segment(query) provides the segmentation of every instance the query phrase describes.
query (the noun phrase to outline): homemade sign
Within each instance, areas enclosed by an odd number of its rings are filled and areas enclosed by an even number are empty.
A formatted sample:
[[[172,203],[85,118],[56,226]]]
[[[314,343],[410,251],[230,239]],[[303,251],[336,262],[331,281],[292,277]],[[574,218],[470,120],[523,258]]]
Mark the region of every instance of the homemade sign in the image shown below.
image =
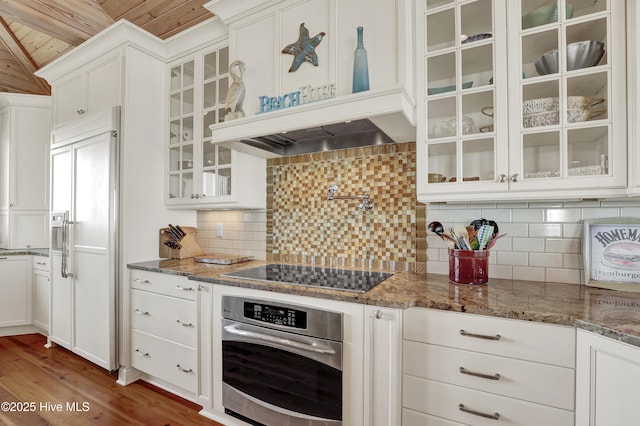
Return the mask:
[[[585,280],[587,285],[629,291],[640,291],[640,218],[625,217],[590,220],[584,220],[584,248]]]

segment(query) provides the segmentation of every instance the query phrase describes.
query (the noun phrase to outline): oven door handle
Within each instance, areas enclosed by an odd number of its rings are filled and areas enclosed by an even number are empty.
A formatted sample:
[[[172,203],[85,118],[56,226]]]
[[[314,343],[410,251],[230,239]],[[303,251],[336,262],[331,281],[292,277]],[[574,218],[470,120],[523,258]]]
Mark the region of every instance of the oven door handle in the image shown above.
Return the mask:
[[[246,330],[239,329],[236,324],[224,325],[224,330],[230,334],[254,339],[272,343],[287,347],[289,347],[316,353],[333,355],[336,353],[333,349],[317,347],[313,345],[297,342],[292,340]]]

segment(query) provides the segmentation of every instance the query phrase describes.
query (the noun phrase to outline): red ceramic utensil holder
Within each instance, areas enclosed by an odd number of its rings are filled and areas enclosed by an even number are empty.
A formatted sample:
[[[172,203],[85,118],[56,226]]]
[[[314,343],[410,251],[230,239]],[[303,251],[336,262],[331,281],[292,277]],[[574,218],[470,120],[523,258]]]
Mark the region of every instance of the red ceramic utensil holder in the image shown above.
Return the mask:
[[[488,281],[488,269],[490,252],[487,250],[462,250],[449,248],[449,281],[461,284],[486,284]]]

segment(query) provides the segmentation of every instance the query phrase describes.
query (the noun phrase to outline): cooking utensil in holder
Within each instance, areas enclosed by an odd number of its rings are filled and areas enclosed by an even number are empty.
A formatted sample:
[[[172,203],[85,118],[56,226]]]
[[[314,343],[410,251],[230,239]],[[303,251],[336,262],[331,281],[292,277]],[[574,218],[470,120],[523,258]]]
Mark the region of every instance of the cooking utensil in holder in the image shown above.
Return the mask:
[[[172,229],[168,227],[159,229],[159,258],[183,259],[190,258],[204,254],[204,250],[199,245],[197,241],[197,231],[195,227],[179,227],[186,234],[179,239],[177,239],[172,234]],[[167,245],[168,242],[176,248],[172,248]]]
[[[488,281],[489,250],[464,250],[449,248],[449,281],[460,284],[486,284]]]

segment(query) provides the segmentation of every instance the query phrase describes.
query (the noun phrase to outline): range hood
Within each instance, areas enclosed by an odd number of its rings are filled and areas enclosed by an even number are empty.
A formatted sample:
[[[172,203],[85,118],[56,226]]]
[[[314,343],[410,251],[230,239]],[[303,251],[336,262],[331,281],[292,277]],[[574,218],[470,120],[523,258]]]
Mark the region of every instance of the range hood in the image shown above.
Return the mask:
[[[265,158],[272,158],[349,148],[416,141],[414,107],[410,97],[400,87],[388,90],[370,91],[347,95],[272,112],[260,114],[217,124],[211,126],[213,143],[232,148],[236,150]]]

